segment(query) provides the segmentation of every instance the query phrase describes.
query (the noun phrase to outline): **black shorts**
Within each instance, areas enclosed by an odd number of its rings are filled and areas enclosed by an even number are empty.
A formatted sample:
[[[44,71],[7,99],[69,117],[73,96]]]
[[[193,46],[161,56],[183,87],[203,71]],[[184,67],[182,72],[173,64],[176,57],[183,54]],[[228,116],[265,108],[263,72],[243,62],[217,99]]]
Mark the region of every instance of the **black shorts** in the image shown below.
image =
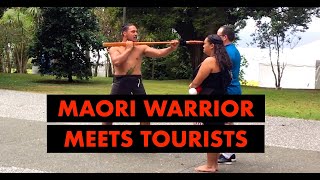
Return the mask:
[[[124,75],[120,76],[114,76],[113,81],[111,92],[111,95],[146,95],[146,92],[142,82],[142,76],[140,75]]]

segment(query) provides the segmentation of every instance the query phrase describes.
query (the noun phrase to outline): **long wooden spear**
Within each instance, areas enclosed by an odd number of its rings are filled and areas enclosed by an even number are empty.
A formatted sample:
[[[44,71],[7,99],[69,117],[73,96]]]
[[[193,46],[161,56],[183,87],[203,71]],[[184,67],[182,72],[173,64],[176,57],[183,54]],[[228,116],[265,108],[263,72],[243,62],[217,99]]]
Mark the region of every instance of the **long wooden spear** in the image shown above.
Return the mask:
[[[151,46],[155,45],[170,44],[173,42],[169,41],[165,41],[163,42],[134,42],[134,45],[147,45]],[[183,41],[185,40],[180,40],[180,45],[196,45],[203,44],[203,41],[195,40]],[[122,46],[126,46],[126,42],[105,42],[104,41],[103,46],[106,47]]]

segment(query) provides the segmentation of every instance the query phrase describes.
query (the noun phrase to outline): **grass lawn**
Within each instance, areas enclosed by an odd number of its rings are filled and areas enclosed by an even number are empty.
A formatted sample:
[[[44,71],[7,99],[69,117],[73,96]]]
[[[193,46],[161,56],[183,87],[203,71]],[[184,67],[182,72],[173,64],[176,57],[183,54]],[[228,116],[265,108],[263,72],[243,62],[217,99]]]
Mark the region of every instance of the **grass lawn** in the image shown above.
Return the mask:
[[[77,81],[73,83],[68,83],[65,79],[61,80],[57,80],[52,76],[44,76],[29,74],[8,74],[0,73],[0,89],[5,89],[23,91],[36,92],[50,94],[109,94],[111,88],[112,78],[108,78],[96,77],[87,81]],[[284,89],[279,90],[247,86],[242,86],[243,94],[264,94],[266,101],[266,115],[273,116],[281,116],[286,117],[307,119],[320,120],[320,90],[306,90]],[[157,80],[144,80],[144,85],[148,94],[188,94],[188,86],[191,80],[167,80],[163,81]]]

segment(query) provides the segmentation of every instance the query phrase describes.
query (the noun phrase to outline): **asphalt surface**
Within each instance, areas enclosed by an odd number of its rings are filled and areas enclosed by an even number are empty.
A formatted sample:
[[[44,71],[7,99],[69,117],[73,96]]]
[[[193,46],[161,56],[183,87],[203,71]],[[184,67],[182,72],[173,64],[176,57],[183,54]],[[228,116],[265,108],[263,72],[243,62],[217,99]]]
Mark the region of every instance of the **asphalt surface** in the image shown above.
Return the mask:
[[[47,149],[46,94],[33,93],[3,90],[0,90],[0,172],[3,173],[195,173],[194,168],[206,162],[206,157],[205,153],[47,153]],[[267,115],[265,124],[265,153],[237,153],[237,161],[230,165],[220,165],[218,173],[320,173],[320,121],[310,120],[293,119],[278,117],[268,117]]]

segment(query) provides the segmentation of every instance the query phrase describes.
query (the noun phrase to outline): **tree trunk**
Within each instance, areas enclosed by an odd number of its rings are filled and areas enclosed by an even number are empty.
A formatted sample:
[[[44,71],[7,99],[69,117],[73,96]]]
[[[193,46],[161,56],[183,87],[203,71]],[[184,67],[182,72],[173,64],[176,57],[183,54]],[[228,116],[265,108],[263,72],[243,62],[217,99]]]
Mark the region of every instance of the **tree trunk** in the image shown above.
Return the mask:
[[[92,76],[97,77],[98,70],[100,58],[100,52],[99,51],[97,52],[98,54],[97,53],[98,56],[95,67],[94,75]]]
[[[20,57],[20,52],[19,52],[21,49],[19,44],[15,44],[17,45],[14,47],[13,53],[14,63],[16,67],[16,71],[14,72],[19,73],[20,73],[21,68]]]
[[[90,51],[85,51],[85,55],[88,60],[87,67],[89,71],[87,72],[89,72],[89,76],[92,76],[92,68],[91,64]]]
[[[5,72],[7,73],[11,73],[11,64],[10,53],[10,49],[9,45],[7,45],[6,52],[6,59]]]
[[[23,60],[22,69],[22,73],[26,74],[27,72],[27,67],[28,57],[25,55],[24,54]]]
[[[72,75],[72,73],[69,73],[68,78],[68,82],[71,82],[69,83],[73,82]]]
[[[69,59],[67,62],[67,72],[68,76],[67,74],[68,80],[69,83],[73,82],[72,75],[72,70],[73,72],[72,68],[73,70],[71,62]]]
[[[18,58],[19,62],[19,73],[23,73],[23,56],[24,46],[21,42],[20,44],[20,49],[19,60]]]
[[[113,71],[113,66],[112,68],[113,64],[112,65],[111,60],[108,53],[105,53],[106,58],[106,62],[107,66],[106,64],[107,68],[106,66],[107,70],[106,68],[107,73],[107,77],[109,77],[114,74]]]
[[[194,28],[192,24],[190,23],[176,23],[180,25],[176,27],[175,28],[182,39],[187,40],[202,40],[205,38],[201,37],[198,37]],[[188,50],[190,54],[192,67],[194,70],[203,60],[203,56],[202,45],[187,45]]]
[[[0,73],[3,73],[4,71],[4,69],[3,66],[4,68],[3,63],[2,54],[0,54]]]
[[[19,73],[25,73],[27,72],[26,67],[28,59],[26,49],[26,44],[22,43],[24,44],[21,44],[22,48],[21,53],[21,72]]]
[[[15,73],[18,73],[20,68],[19,64],[18,55],[19,57],[17,50],[18,52],[18,47],[16,46],[13,51],[13,61],[16,67],[16,69]]]
[[[21,44],[17,44],[14,49],[14,60],[16,67],[16,72],[19,73],[26,73],[27,58],[26,47],[25,49],[25,44],[19,43]]]
[[[190,47],[188,47],[188,51],[189,50],[192,63],[192,65],[193,71],[204,59],[204,55],[202,50],[202,46],[197,45],[193,45]]]

